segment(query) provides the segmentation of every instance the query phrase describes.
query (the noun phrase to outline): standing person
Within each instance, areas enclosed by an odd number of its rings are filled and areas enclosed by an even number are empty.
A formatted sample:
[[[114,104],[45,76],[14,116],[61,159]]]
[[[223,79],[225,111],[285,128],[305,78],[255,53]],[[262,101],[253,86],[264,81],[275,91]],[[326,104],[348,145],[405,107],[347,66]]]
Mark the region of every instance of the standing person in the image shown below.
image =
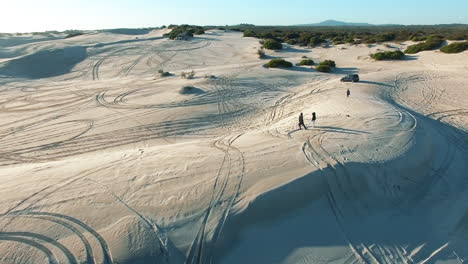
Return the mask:
[[[350,91],[348,87],[346,94],[347,94],[347,97],[351,96],[350,95]]]
[[[303,126],[307,131],[307,128],[304,123],[303,114],[304,113],[300,113],[299,118],[299,127],[300,131],[302,129],[301,126]]]
[[[315,127],[316,115],[316,114],[314,111],[312,114],[312,121],[313,127]]]

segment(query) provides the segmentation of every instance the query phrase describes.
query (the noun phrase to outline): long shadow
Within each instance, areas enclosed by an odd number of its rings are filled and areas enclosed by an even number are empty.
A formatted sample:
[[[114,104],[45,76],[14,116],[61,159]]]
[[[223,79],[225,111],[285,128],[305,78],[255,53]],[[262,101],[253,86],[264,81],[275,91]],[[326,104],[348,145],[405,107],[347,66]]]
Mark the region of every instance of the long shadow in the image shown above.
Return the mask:
[[[116,29],[109,29],[101,30],[101,32],[107,32],[115,34],[132,35],[145,35],[152,31],[149,29],[141,29],[123,28],[118,28]]]
[[[352,134],[356,135],[361,134],[371,134],[371,133],[364,131],[349,129],[341,128],[337,127],[323,126],[314,126],[316,127],[311,126],[307,126],[307,129],[303,130],[306,131],[314,131],[318,130],[328,132],[332,132],[348,134]],[[298,128],[296,129],[291,131],[286,135],[290,136],[294,133],[302,130]]]
[[[355,74],[359,72],[359,70],[358,69],[353,67],[348,67],[350,68],[337,68],[333,69],[332,73],[337,74],[344,74],[342,75],[351,74]]]
[[[64,246],[56,241],[56,240],[40,234],[29,232],[0,232],[0,240],[4,237],[19,237],[32,238],[34,239],[43,241],[52,245],[61,250],[67,258],[68,262],[71,264],[76,264],[78,263],[74,255]]]
[[[325,126],[315,126],[315,128],[317,128],[328,131],[332,132],[336,132],[358,134],[372,134],[370,133],[365,131],[349,129],[341,128],[337,127]]]
[[[303,72],[317,72],[316,70],[310,67],[302,66],[292,66],[294,67],[286,68],[282,68],[282,69],[290,71]]]
[[[380,82],[368,81],[363,81],[361,80],[359,81],[360,83],[369,84],[383,86],[392,88],[395,86],[391,85],[384,83]]]
[[[76,64],[84,60],[87,56],[87,49],[83,46],[75,46],[71,47],[66,47],[61,49],[45,50],[0,64],[0,75],[12,77],[17,77],[31,79],[36,79],[52,77],[62,75],[70,72]]]
[[[284,49],[276,51],[278,53],[291,53],[289,52],[296,53],[308,53],[312,51],[310,50],[304,49],[300,49],[293,47],[285,47]]]
[[[130,43],[134,43],[150,41],[159,40],[159,39],[168,38],[166,37],[152,37],[154,38],[137,39],[133,39],[117,41],[113,42],[101,43],[96,44],[90,47],[98,48],[107,46],[112,45],[125,44]]]
[[[400,60],[405,61],[413,61],[418,59],[418,56],[414,55],[407,55],[407,54]]]
[[[222,263],[229,252],[238,246],[243,253],[235,258],[236,263],[280,263],[300,248],[317,248],[339,246],[348,247],[349,243],[364,245],[367,250],[374,251],[369,245],[416,247],[425,246],[415,257],[423,261],[433,258],[433,253],[443,249],[451,234],[441,237],[435,235],[431,210],[425,211],[428,215],[418,215],[419,204],[425,204],[427,199],[433,200],[434,196],[424,197],[443,189],[440,185],[446,184],[454,192],[446,195],[452,199],[460,199],[468,188],[468,180],[456,171],[468,170],[468,133],[450,125],[433,120],[395,103],[400,108],[414,115],[417,120],[425,123],[418,126],[415,141],[420,147],[433,140],[430,131],[447,140],[447,150],[436,149],[439,153],[455,151],[454,154],[436,156],[428,155],[435,164],[442,162],[438,167],[417,171],[417,176],[412,168],[421,165],[427,167],[426,160],[416,164],[407,163],[414,153],[410,150],[392,160],[377,163],[357,162],[338,163],[332,166],[328,164],[288,183],[265,193],[248,203],[248,207],[238,214],[229,217],[225,227],[222,241],[215,245],[208,245],[216,248],[215,263]],[[308,233],[308,227],[324,225],[335,219],[338,226],[332,226],[328,229],[341,227],[344,236],[333,236],[326,232],[316,233]],[[322,212],[333,217],[315,221],[310,208],[320,201],[329,206]],[[241,231],[252,232],[245,245],[257,245],[265,252],[265,248],[275,248],[266,255],[256,247],[247,247],[240,243],[245,239]],[[447,251],[438,254],[433,261],[454,259]],[[368,188],[368,180],[381,182],[381,189]],[[453,220],[454,224],[459,223],[465,212],[458,212]],[[260,261],[244,262],[249,258],[243,256],[262,256]],[[311,145],[312,151],[319,151],[323,146]],[[347,229],[346,218],[355,219]],[[332,127],[322,127],[339,132],[340,128]],[[310,155],[317,158],[328,153],[323,153]],[[461,259],[468,257],[464,251]],[[274,230],[275,225],[281,227]],[[287,238],[285,243],[281,238]],[[416,182],[415,177],[421,178]],[[382,194],[375,194],[376,190]],[[376,253],[381,254],[377,248]],[[391,103],[391,99],[385,98]]]

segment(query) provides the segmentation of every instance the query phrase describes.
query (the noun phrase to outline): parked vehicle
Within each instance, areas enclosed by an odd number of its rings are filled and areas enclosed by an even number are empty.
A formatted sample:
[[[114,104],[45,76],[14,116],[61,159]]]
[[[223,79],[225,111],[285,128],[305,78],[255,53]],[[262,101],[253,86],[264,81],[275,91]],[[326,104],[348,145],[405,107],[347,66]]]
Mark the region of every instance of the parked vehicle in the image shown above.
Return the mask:
[[[349,74],[341,78],[341,81],[344,82],[359,82],[359,75],[357,74]]]

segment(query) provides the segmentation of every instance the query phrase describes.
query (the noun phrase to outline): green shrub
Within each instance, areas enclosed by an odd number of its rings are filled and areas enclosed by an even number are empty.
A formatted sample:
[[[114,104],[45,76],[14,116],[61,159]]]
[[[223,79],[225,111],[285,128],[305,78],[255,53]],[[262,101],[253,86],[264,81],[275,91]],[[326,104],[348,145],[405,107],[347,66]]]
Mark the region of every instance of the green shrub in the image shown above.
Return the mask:
[[[243,33],[243,37],[256,37],[255,31],[254,33],[252,30],[245,30]]]
[[[440,51],[444,52],[445,53],[458,53],[468,50],[468,41],[466,42],[459,42],[450,44],[441,48]]]
[[[428,36],[424,42],[409,46],[405,51],[405,53],[409,54],[413,54],[417,53],[421,51],[432,50],[436,49],[442,45],[443,41],[443,39],[437,36]]]
[[[192,36],[195,34],[204,34],[204,31],[203,27],[190,25],[185,25],[175,26],[171,25],[168,27],[173,29],[171,31],[168,35],[170,39],[174,39],[178,37],[179,35],[184,34],[189,35],[187,36]]]
[[[287,61],[283,59],[271,59],[266,65],[267,67],[272,68],[289,68],[293,66],[293,64],[292,63]]]
[[[380,52],[373,54],[371,54],[371,57],[376,60],[398,60],[402,59],[405,55],[404,53],[399,50],[395,51],[390,51]]]
[[[325,65],[331,67],[336,67],[335,61],[331,60],[327,60],[320,62],[319,65]]]
[[[320,64],[316,66],[315,69],[320,72],[324,72],[326,73],[331,72],[331,67],[327,65],[323,64]]]
[[[314,61],[311,59],[304,59],[302,60],[301,60],[299,64],[300,66],[307,65],[309,66],[314,65]]]
[[[197,28],[194,33],[196,35],[200,35],[205,34],[205,32],[203,28]]]
[[[279,42],[275,40],[271,39],[268,39],[264,41],[263,47],[267,49],[274,50],[278,50],[282,49],[282,44]]]
[[[326,40],[319,37],[312,37],[311,39],[310,37],[309,45],[313,47],[314,46],[320,45],[322,43],[326,42]]]

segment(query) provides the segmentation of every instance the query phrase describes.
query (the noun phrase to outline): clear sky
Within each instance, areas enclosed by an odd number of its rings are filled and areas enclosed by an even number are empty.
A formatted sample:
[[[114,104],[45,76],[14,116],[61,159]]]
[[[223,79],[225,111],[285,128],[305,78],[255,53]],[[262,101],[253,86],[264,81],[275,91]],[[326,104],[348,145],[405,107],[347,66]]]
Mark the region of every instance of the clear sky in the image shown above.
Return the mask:
[[[421,24],[468,23],[468,0],[393,0],[389,1],[373,0],[241,0],[233,1],[211,0],[198,0],[194,1],[182,0],[0,0],[0,32],[26,32],[52,30],[79,29],[96,29],[144,27],[154,27],[163,25],[174,24],[220,25],[246,23],[261,25],[285,25],[314,23],[330,19],[348,22],[362,22],[378,24]]]

